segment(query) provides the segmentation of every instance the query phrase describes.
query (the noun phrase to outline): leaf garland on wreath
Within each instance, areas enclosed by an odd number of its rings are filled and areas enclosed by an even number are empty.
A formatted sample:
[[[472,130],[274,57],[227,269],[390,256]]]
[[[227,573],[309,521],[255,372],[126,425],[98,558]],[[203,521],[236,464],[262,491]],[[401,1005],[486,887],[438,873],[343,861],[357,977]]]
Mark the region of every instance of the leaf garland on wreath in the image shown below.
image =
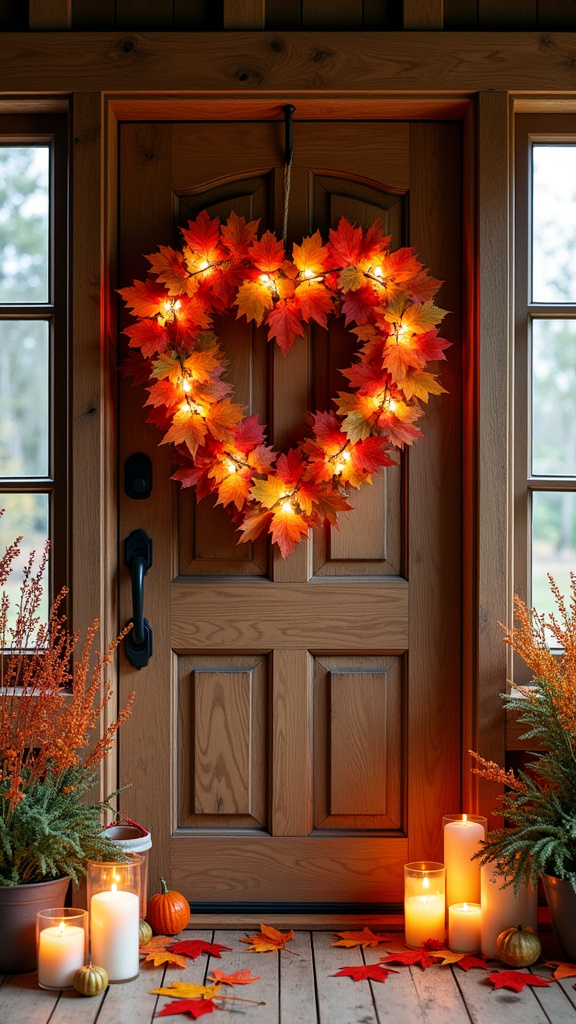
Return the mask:
[[[342,218],[325,245],[319,231],[294,246],[291,259],[286,256],[283,243],[268,231],[257,237],[258,220],[247,222],[232,211],[225,225],[203,211],[182,230],[182,249],[163,246],[146,258],[152,267],[146,279],[119,291],[136,322],[125,330],[135,351],[122,368],[136,386],[145,385],[152,410],[147,418],[165,433],[160,443],[174,445],[175,478],[184,487],[195,486],[198,500],[211,492],[230,512],[242,535],[239,543],[251,541],[267,530],[285,559],[310,528],[326,520],[337,527],[337,512],[351,509],[348,490],[370,482],[380,466],[395,465],[389,453],[424,436],[416,426],[429,397],[445,391],[426,364],[441,359],[450,343],[439,336],[438,326],[446,313],[432,302],[442,282],[430,277],[411,247],[391,251],[378,219],[366,231]],[[349,380],[349,390],[338,392],[333,408],[310,415],[310,434],[284,454],[265,444],[265,432],[256,415],[245,418],[242,406],[233,401],[233,384],[224,378],[228,362],[213,328],[213,317],[233,312],[258,326],[267,325],[269,341],[275,339],[285,357],[311,319],[326,329],[329,316],[341,316],[362,345],[353,364],[340,372]]]

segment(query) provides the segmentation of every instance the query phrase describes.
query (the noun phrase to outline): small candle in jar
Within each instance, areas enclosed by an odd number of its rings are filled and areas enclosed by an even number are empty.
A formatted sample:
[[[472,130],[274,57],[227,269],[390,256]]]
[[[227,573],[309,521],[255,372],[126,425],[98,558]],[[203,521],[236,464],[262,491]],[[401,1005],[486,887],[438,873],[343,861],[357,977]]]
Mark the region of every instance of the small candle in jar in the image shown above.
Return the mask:
[[[55,989],[68,988],[72,986],[74,973],[85,964],[85,932],[83,928],[67,924],[63,919],[60,924],[42,929],[39,933],[38,940],[38,983],[41,987]]]
[[[449,922],[448,928],[449,934],[448,946],[453,952],[476,953],[480,951],[481,941],[481,904],[464,902],[453,904],[448,908]]]

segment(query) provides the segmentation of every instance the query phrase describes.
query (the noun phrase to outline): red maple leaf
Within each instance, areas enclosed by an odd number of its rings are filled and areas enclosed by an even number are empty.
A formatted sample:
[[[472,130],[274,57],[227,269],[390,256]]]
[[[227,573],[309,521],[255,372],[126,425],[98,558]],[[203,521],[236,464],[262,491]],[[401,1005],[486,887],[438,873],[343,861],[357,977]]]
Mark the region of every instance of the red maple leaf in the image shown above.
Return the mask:
[[[294,311],[293,304],[289,305],[287,301],[280,301],[265,319],[269,329],[268,337],[270,341],[275,338],[283,354],[286,355],[294,343],[296,338],[304,335],[303,325]]]
[[[302,452],[298,449],[289,449],[288,453],[279,455],[277,463],[277,475],[287,487],[295,487],[298,483],[302,475]]]
[[[166,291],[164,287],[148,279],[146,282],[134,281],[134,285],[118,290],[129,309],[133,310],[133,315],[139,317],[153,317],[162,312],[164,303],[166,299]]]
[[[231,254],[237,259],[239,259],[246,256],[249,246],[254,242],[259,221],[257,220],[246,222],[244,217],[239,217],[232,211],[225,225],[222,225],[221,232],[222,243]]]
[[[125,329],[124,333],[129,336],[130,340],[129,344],[131,348],[139,348],[145,358],[149,358],[158,353],[164,353],[168,340],[167,334],[164,329],[155,318],[146,318],[139,321]]]
[[[441,950],[445,948],[445,943],[440,940],[430,938],[425,940],[421,948],[424,950]]]
[[[417,950],[409,950],[405,952],[392,953],[385,957],[380,959],[380,963],[394,963],[413,966],[417,965],[421,966],[422,970],[426,969],[436,963],[435,958],[430,955],[424,948]]]
[[[360,258],[362,243],[362,228],[351,224],[342,216],[336,229],[329,229],[330,240],[328,244],[329,256],[328,266],[333,267],[355,265]]]
[[[467,954],[458,961],[457,964],[460,968],[466,972],[472,968],[480,968],[486,970],[488,970],[487,962],[485,957],[471,954]]]
[[[327,317],[332,311],[332,296],[329,290],[320,282],[311,281],[303,283],[297,287],[294,294],[299,306],[303,319],[307,322],[312,318],[323,327],[327,327]]]
[[[547,987],[552,983],[552,979],[547,980],[530,973],[511,970],[512,971],[494,972],[489,975],[488,980],[493,983],[495,989],[504,988],[509,988],[516,992],[521,992],[526,986],[535,987]]]
[[[225,950],[230,950],[233,948],[218,944],[209,943],[202,940],[195,939],[193,940],[186,940],[171,944],[170,949],[174,952],[183,954],[194,960],[198,958],[203,952],[215,957],[220,958],[220,951]]]
[[[375,437],[369,437],[356,443],[351,449],[351,464],[358,472],[372,474],[377,472],[379,466],[388,466],[396,464],[385,449],[389,442],[387,438]]]
[[[255,240],[249,248],[248,253],[255,267],[264,273],[272,273],[280,268],[284,262],[285,254],[283,242],[276,239],[275,235],[267,230],[260,240]]]
[[[369,979],[380,982],[385,982],[387,977],[391,973],[400,973],[391,969],[382,967],[380,964],[365,964],[360,966],[346,967],[342,968],[332,976],[334,977],[345,976],[349,976],[355,981]]]
[[[205,1014],[211,1013],[218,1008],[212,999],[195,998],[197,999],[180,999],[166,1005],[158,1012],[157,1016],[174,1015],[188,1013],[195,1019]]]
[[[345,317],[345,322],[347,326],[354,321],[358,326],[362,326],[368,323],[372,320],[372,311],[379,301],[379,297],[375,289],[369,283],[354,291],[348,291],[342,304],[342,311]]]
[[[195,221],[188,221],[188,228],[181,228],[183,237],[192,249],[208,260],[212,260],[218,247],[220,235],[220,222],[218,217],[211,219],[205,210],[201,210]]]
[[[234,433],[234,441],[236,449],[245,454],[263,442],[265,436],[263,427],[258,423],[258,415],[254,414],[236,425]]]

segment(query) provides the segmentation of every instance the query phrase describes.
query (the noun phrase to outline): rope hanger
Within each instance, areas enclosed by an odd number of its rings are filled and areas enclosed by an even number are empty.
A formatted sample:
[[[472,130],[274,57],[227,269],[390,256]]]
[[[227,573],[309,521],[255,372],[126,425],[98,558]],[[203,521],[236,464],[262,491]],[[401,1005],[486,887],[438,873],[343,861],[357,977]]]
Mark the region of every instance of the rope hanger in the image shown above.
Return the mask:
[[[284,204],[283,227],[283,238],[285,247],[287,242],[289,203],[290,194],[291,172],[293,157],[293,116],[295,109],[294,104],[287,104],[282,107],[284,113],[285,121],[285,154],[284,177]]]

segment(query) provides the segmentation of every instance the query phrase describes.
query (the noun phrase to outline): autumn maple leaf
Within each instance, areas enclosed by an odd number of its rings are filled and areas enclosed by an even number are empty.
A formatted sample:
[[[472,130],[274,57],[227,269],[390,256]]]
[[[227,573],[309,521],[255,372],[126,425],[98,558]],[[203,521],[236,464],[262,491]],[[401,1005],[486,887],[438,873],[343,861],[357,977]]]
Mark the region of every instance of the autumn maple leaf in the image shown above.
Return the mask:
[[[124,332],[130,338],[129,345],[132,348],[139,348],[143,356],[148,359],[157,353],[163,353],[168,343],[168,337],[164,328],[158,322],[157,318],[147,318],[140,320],[134,324],[127,327]]]
[[[304,335],[303,327],[291,304],[283,300],[278,302],[269,314],[266,320],[268,327],[268,340],[276,340],[284,356],[286,355],[293,345],[296,338]]]
[[[392,953],[385,957],[380,959],[380,963],[393,963],[413,966],[418,965],[424,970],[433,965],[435,961],[433,956],[423,948],[419,950],[408,950],[405,952]]]
[[[129,309],[133,310],[133,315],[139,317],[155,317],[163,311],[166,295],[166,291],[163,286],[149,280],[142,282],[134,280],[134,285],[118,290]]]
[[[224,950],[229,950],[233,949],[224,945],[214,943],[210,943],[203,940],[195,939],[191,940],[185,940],[174,943],[170,947],[172,951],[183,954],[195,960],[204,952],[213,957],[220,958],[220,952]]]
[[[576,977],[576,965],[571,963],[556,961],[550,961],[545,963],[545,966],[555,970],[554,971],[553,976],[555,980],[561,980],[568,977]]]
[[[358,266],[346,266],[340,272],[338,278],[338,283],[343,292],[356,291],[363,287],[366,280],[363,272]]]
[[[342,946],[350,948],[358,946],[367,947],[374,947],[385,941],[390,941],[391,936],[380,933],[376,934],[371,931],[367,926],[361,931],[347,931],[334,933],[341,938],[332,944],[335,946]]]
[[[263,427],[258,423],[258,415],[256,413],[240,422],[235,428],[234,437],[234,442],[237,449],[241,452],[246,454],[253,448],[259,445],[263,442],[265,436]]]
[[[161,444],[173,443],[174,444],[185,443],[193,456],[206,437],[207,430],[206,421],[202,415],[191,413],[186,406],[184,409],[179,409],[174,415],[171,427],[161,440]]]
[[[206,986],[190,982],[173,982],[168,986],[159,988],[152,990],[153,994],[163,995],[180,999],[196,998],[209,999],[218,995],[221,986],[218,984]]]
[[[293,929],[285,934],[272,927],[261,923],[261,932],[246,938],[242,938],[238,941],[249,944],[248,951],[259,952],[267,952],[286,948],[286,944],[294,935]],[[297,955],[294,950],[285,950]]]
[[[214,982],[230,986],[250,984],[262,979],[259,977],[251,977],[252,971],[249,969],[228,974],[218,969],[212,969],[210,977]]]
[[[355,290],[350,290],[346,292],[345,298],[342,304],[342,313],[344,314],[346,326],[353,322],[358,326],[362,326],[371,322],[374,308],[379,303],[379,297],[373,286],[364,280],[362,286]]]
[[[225,507],[229,504],[234,504],[239,511],[243,508],[250,495],[250,490],[252,481],[250,476],[239,472],[235,472],[228,475],[220,484],[218,488],[218,499],[216,504],[221,504]]]
[[[489,970],[485,956],[471,954],[467,954],[457,961],[457,966],[466,972],[472,968],[480,968],[485,970]]]
[[[153,963],[154,966],[159,966],[163,964],[171,965],[181,967],[186,967],[186,957],[178,954],[168,949],[162,948],[150,951],[145,958],[144,963]]]
[[[239,288],[234,302],[238,307],[237,317],[245,316],[248,322],[254,320],[257,326],[261,324],[265,313],[273,308],[273,298],[270,289],[264,284],[258,281],[245,281]]]
[[[332,312],[333,302],[331,292],[319,281],[309,281],[298,285],[294,292],[294,296],[298,304],[303,319],[308,322],[312,319],[323,327],[327,327],[327,317]]]
[[[160,1016],[175,1015],[189,1013],[193,1019],[197,1019],[203,1015],[211,1013],[218,1009],[217,1005],[210,999],[207,1000],[198,998],[196,999],[182,999],[165,1005],[156,1015]]]
[[[361,257],[362,237],[363,233],[361,227],[351,225],[345,218],[341,216],[337,229],[330,229],[329,236],[330,240],[328,244],[329,258],[329,267],[340,267],[356,264]]]
[[[391,973],[400,973],[392,969],[381,966],[381,964],[366,964],[358,966],[345,967],[336,972],[332,977],[346,976],[351,977],[355,982],[368,979],[379,982],[385,982],[387,977]]]
[[[270,524],[272,542],[277,543],[284,558],[289,556],[298,542],[308,534],[308,524],[302,516],[292,511],[286,511],[281,508],[272,516]]]
[[[219,257],[220,223],[218,216],[212,219],[205,210],[201,210],[194,222],[189,220],[187,228],[181,228],[183,237],[191,249],[210,263]]]
[[[446,393],[446,389],[441,385],[434,375],[426,371],[419,371],[421,372],[409,373],[398,383],[408,400],[414,397],[419,398],[427,403],[430,394],[439,394]]]
[[[293,262],[301,273],[308,271],[309,275],[316,275],[322,273],[328,258],[328,249],[323,243],[319,229],[313,235],[303,239],[301,246],[293,244]]]
[[[173,296],[179,296],[186,293],[189,273],[182,253],[168,246],[161,245],[157,252],[146,257],[151,265],[151,271],[157,275],[157,281],[166,285],[168,293]]]
[[[260,240],[255,240],[249,248],[248,254],[255,267],[264,273],[272,273],[279,269],[283,264],[285,256],[284,246],[282,241],[277,241],[276,236],[267,230]]]
[[[257,539],[265,529],[268,529],[272,516],[270,511],[264,510],[250,513],[238,527],[242,534],[237,544],[248,542]]]
[[[548,980],[527,972],[512,971],[494,972],[489,975],[488,980],[493,984],[495,989],[504,988],[509,988],[516,992],[521,992],[526,986],[535,987],[547,987],[552,983],[552,979]]]
[[[223,245],[235,259],[240,259],[246,256],[250,245],[254,242],[259,221],[257,220],[246,222],[243,216],[239,217],[233,210],[226,223],[222,225],[220,233]]]

